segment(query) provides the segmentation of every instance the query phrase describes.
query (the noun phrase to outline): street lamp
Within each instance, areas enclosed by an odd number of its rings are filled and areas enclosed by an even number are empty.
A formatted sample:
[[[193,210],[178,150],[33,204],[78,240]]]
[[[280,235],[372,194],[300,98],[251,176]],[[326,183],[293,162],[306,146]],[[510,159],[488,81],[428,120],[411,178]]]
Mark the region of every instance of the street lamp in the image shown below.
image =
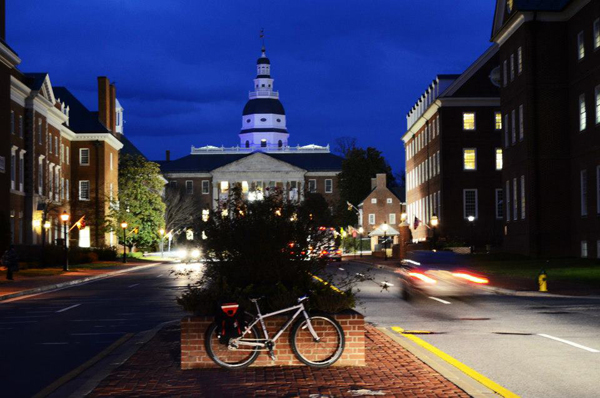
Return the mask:
[[[358,231],[359,231],[360,236],[359,245],[360,257],[362,257],[362,242],[364,230],[365,229],[361,226]]]
[[[439,221],[438,217],[434,214],[433,214],[430,221],[432,226],[433,234],[432,244],[434,251],[437,247],[436,242],[437,241],[436,232],[436,227],[438,226],[439,222]]]
[[[123,263],[125,263],[127,262],[126,257],[126,230],[128,226],[128,223],[126,222],[122,222],[120,225],[123,230]]]
[[[164,257],[164,238],[165,230],[161,228],[159,231],[160,237],[160,243],[161,257]]]
[[[65,260],[65,261],[63,269],[65,271],[69,271],[68,252],[68,225],[67,225],[70,218],[70,216],[65,209],[60,217],[63,223],[64,233]]]
[[[474,222],[475,218],[473,215],[469,215],[467,218],[470,224],[471,234],[471,244],[470,249],[471,253],[474,253],[475,248],[474,247]]]
[[[385,223],[381,227],[384,233],[384,260],[387,260],[387,237],[388,225],[389,224]]]

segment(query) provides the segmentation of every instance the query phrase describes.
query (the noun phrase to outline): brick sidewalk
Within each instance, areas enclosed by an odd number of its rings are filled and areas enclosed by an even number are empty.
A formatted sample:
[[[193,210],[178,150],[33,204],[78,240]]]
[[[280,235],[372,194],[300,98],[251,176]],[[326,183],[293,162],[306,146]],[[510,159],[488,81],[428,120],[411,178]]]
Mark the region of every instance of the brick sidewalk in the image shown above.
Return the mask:
[[[17,272],[14,275],[14,281],[9,281],[5,279],[5,272],[0,272],[0,297],[11,294],[38,288],[46,286],[75,281],[81,279],[108,274],[118,271],[149,264],[148,262],[130,262],[125,265],[117,264],[110,267],[99,269],[76,269],[56,275],[44,276],[24,276]],[[0,267],[0,270],[5,270],[5,267]]]
[[[105,397],[109,396],[130,397],[160,396],[177,397],[310,397],[342,397],[353,396],[350,390],[365,389],[384,392],[386,397],[469,397],[466,393],[451,383],[374,327],[368,325],[366,333],[367,367],[335,367],[324,369],[314,369],[306,366],[292,367],[251,368],[238,371],[228,371],[223,369],[179,370],[179,348],[180,326],[172,326],[161,331],[125,363],[114,371],[91,393],[90,397]]]

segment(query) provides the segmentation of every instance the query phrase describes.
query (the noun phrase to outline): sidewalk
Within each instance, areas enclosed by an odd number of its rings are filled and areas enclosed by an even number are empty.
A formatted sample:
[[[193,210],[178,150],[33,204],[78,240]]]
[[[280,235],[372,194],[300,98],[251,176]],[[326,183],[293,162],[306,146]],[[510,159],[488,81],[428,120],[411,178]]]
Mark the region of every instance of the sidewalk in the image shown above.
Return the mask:
[[[367,367],[334,367],[323,369],[314,369],[306,366],[291,367],[250,368],[233,372],[222,369],[204,369],[183,371],[179,369],[180,343],[180,326],[166,327],[122,365],[114,371],[91,393],[89,397],[105,397],[109,396],[130,397],[148,396],[183,397],[332,397],[375,396],[364,390],[380,391],[388,397],[469,397],[466,393],[447,380],[408,351],[371,325],[366,326]]]
[[[29,269],[14,273],[14,281],[10,281],[6,280],[6,273],[4,267],[0,268],[0,301],[16,297],[27,295],[58,288],[65,286],[78,284],[100,278],[107,277],[111,275],[130,271],[141,266],[151,266],[158,263],[140,262],[135,262],[131,261],[125,264],[115,262],[95,263],[90,268],[90,265],[72,266],[71,271],[65,272],[60,269],[52,268]],[[40,276],[28,276],[36,274]],[[43,275],[46,273],[50,275]]]

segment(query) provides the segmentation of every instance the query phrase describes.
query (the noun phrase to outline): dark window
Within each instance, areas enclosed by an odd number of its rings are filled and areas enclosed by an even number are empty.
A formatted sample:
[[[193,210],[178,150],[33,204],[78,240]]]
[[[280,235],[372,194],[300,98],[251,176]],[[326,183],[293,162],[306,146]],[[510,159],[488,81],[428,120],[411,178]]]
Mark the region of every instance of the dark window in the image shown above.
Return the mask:
[[[265,122],[266,122],[267,119],[265,118],[261,118],[260,121]]]
[[[251,119],[247,119],[246,122],[249,123],[251,122]]]
[[[267,145],[267,143],[265,139],[262,139],[261,142],[261,147],[266,147]]]
[[[281,148],[283,143],[282,144],[282,140],[279,140],[278,143],[278,147]]]
[[[281,122],[281,119],[278,118],[277,120],[276,118],[277,122]]]
[[[248,148],[249,148],[250,144],[248,140],[245,142],[245,147]]]

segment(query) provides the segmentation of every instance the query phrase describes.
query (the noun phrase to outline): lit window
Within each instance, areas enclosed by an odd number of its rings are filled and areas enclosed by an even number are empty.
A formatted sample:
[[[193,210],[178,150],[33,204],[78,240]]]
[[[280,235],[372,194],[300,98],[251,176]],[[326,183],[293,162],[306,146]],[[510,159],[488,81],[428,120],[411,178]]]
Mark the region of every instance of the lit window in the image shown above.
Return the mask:
[[[525,176],[522,175],[520,180],[521,190],[521,219],[525,219],[526,214],[525,207],[526,203],[525,190]]]
[[[207,222],[209,218],[210,211],[207,209],[203,209],[202,212],[202,221]]]
[[[596,19],[593,24],[594,44],[594,49],[596,49],[600,47],[600,19]]]
[[[375,214],[369,214],[368,216],[369,224],[371,225],[375,225]]]
[[[187,180],[186,183],[186,194],[193,194],[193,181],[191,180]]]
[[[500,112],[496,112],[495,115],[495,129],[498,130],[502,130],[502,116]]]
[[[470,149],[463,149],[463,170],[475,170],[477,169],[476,164],[476,149],[472,148]]]
[[[471,112],[467,112],[469,113],[463,113],[463,130],[475,130],[475,113]]]
[[[333,189],[333,184],[332,179],[325,179],[325,193],[332,193]]]
[[[582,131],[586,129],[586,125],[587,121],[586,122],[587,116],[586,110],[585,95],[581,94],[579,98],[579,115],[580,113],[579,121],[579,125],[580,131]]]
[[[500,148],[496,148],[496,170],[502,170],[503,166],[503,150]]]
[[[202,184],[202,194],[209,194],[209,181],[207,180],[203,180],[201,184]]]
[[[523,67],[522,46],[518,48],[517,57],[517,62],[518,68],[517,66],[518,75],[520,75],[522,73]]]
[[[587,241],[581,241],[581,257],[583,258],[587,258],[588,256],[588,248]]]
[[[247,181],[242,181],[242,193],[247,193],[249,190],[249,185]]]
[[[495,191],[496,211],[496,219],[501,219],[504,217],[503,196],[503,190],[501,189],[496,189]]]
[[[583,31],[582,30],[578,35],[577,37],[578,51],[578,59],[581,60],[585,57],[584,35]]]
[[[596,86],[595,91],[595,118],[596,124],[600,124],[600,86]]]
[[[221,181],[220,183],[220,187],[221,193],[226,193],[228,191],[229,187],[229,182],[227,181]]]
[[[87,148],[81,148],[80,151],[80,165],[89,165],[89,149]]]
[[[478,206],[477,199],[478,193],[477,189],[463,189],[463,202],[464,218],[468,218],[469,216],[478,217]]]

